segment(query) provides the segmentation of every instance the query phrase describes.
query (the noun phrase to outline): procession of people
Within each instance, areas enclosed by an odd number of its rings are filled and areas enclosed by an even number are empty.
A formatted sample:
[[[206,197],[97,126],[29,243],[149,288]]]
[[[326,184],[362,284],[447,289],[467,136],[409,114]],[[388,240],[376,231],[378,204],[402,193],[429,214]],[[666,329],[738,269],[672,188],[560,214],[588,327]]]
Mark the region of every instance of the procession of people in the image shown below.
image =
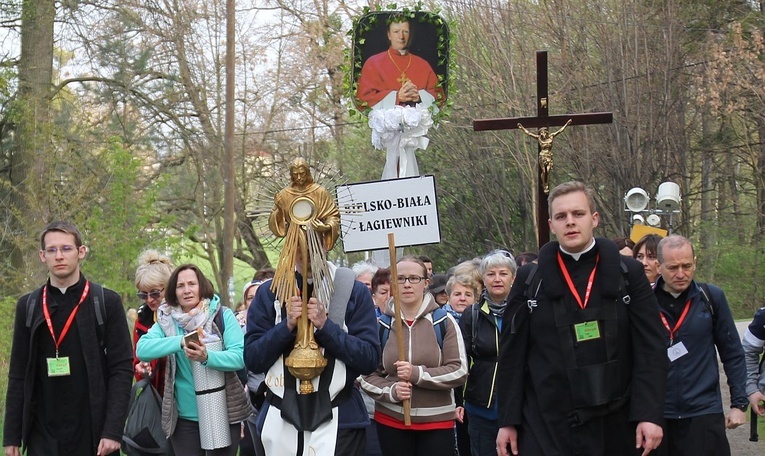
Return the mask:
[[[176,267],[168,256],[150,247],[139,256],[134,277],[139,307],[130,333],[120,294],[87,279],[80,268],[89,251],[78,228],[68,221],[54,221],[42,229],[38,257],[49,273],[46,283],[17,299],[5,407],[3,442],[5,456],[156,454],[187,456],[418,456],[536,456],[693,455],[724,456],[733,454],[727,432],[746,423],[746,412],[765,417],[765,308],[759,310],[743,335],[738,333],[724,290],[696,279],[696,251],[692,240],[676,233],[613,240],[595,236],[601,220],[596,192],[582,181],[552,183],[553,139],[573,122],[569,119],[557,132],[520,130],[539,141],[539,186],[544,190],[551,241],[540,239],[539,252],[511,252],[507,247],[476,253],[436,272],[431,258],[408,253],[398,258],[393,244],[385,265],[363,260],[350,269],[332,264],[329,254],[344,235],[341,211],[332,193],[313,178],[314,165],[301,157],[289,163],[289,183],[275,194],[267,225],[282,248],[274,269],[264,268],[245,284],[236,309],[227,307],[200,264],[186,263]],[[415,22],[399,13],[385,23],[386,50],[367,57],[359,71],[355,101],[368,110],[393,110],[420,105],[436,111],[446,103],[446,92],[430,61],[411,53]],[[160,432],[162,442],[126,434],[126,420],[143,419]],[[141,390],[153,393],[155,412],[133,413]],[[402,177],[400,160],[388,164]],[[721,386],[720,363],[728,382]],[[727,387],[729,400],[723,401],[721,389]]]
[[[765,343],[765,310],[758,313],[741,341],[723,290],[695,280],[696,258],[691,240],[676,234],[663,237],[651,234],[636,243],[634,253],[625,256],[611,240],[594,236],[600,220],[593,190],[581,182],[566,182],[549,191],[549,224],[556,239],[522,262],[503,249],[460,263],[443,275],[431,273],[419,257],[404,256],[388,269],[362,262],[352,270],[335,266],[325,258],[337,239],[337,209],[323,188],[314,184],[307,162],[299,158],[291,168],[292,183],[276,196],[272,219],[274,233],[290,239],[273,277],[244,286],[245,309],[239,317],[221,303],[210,282],[193,263],[174,268],[169,258],[151,249],[141,255],[136,273],[137,296],[144,301],[135,324],[132,349],[119,296],[84,278],[79,268],[87,250],[75,225],[54,221],[41,233],[40,259],[51,271],[47,285],[18,300],[3,434],[6,455],[118,454],[133,376],[150,378],[161,399],[161,427],[176,455],[331,455],[494,455],[731,454],[726,430],[745,424],[747,407],[765,416],[765,383],[760,361]],[[730,403],[721,401],[718,355],[727,376]],[[307,202],[322,210],[300,211],[294,201]],[[220,390],[218,401],[204,395]],[[434,276],[446,284],[433,287]],[[86,394],[77,385],[89,384]]]

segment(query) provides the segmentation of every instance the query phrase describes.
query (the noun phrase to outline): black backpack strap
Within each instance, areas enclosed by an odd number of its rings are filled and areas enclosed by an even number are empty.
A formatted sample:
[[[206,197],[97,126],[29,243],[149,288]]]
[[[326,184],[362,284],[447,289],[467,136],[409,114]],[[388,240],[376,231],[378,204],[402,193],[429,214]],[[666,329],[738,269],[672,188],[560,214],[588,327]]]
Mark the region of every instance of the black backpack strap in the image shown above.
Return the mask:
[[[26,308],[26,321],[25,325],[27,329],[30,329],[32,325],[34,315],[34,311],[37,303],[41,297],[43,288],[41,287],[31,292],[28,296]]]
[[[712,298],[712,294],[708,283],[700,282],[698,284],[701,290],[702,299],[707,307],[712,317],[714,326],[716,324],[717,320],[716,302]]]
[[[104,294],[104,290],[101,285],[90,281],[91,294],[93,301],[96,320],[97,337],[102,350],[105,350],[105,326],[106,314]]]
[[[525,290],[524,294],[527,298],[527,305],[529,309],[529,313],[532,313],[537,304],[536,298],[542,282],[541,278],[537,277],[538,264],[534,263],[524,284],[525,285],[524,290]]]
[[[629,289],[628,268],[626,264],[623,260],[620,260],[621,274],[621,279],[620,289],[622,292],[622,300],[624,304],[629,305],[631,301],[631,298],[629,294]]]
[[[383,350],[388,339],[391,327],[392,321],[392,316],[384,314],[378,319],[379,331],[379,337],[381,348]]]
[[[225,330],[225,322],[223,317],[223,313],[224,309],[221,303],[221,306],[216,313],[216,314],[213,319],[213,321],[216,325],[222,336],[224,332]]]
[[[476,340],[478,335],[477,328],[478,321],[480,310],[483,300],[482,300],[471,305],[471,314],[472,318],[471,327],[471,351],[475,356],[476,350]]]

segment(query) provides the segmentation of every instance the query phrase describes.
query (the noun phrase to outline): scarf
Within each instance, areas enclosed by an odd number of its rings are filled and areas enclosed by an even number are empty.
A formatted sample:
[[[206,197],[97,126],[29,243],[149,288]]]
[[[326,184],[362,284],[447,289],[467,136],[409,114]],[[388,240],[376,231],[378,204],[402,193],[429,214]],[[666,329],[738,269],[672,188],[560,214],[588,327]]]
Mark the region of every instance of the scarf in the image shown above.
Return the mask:
[[[216,309],[211,310],[211,300],[207,298],[201,300],[196,307],[185,313],[180,305],[176,306],[171,306],[165,303],[160,306],[157,313],[164,318],[160,318],[165,322],[173,321],[182,331],[182,335],[195,331],[199,328],[203,328],[203,342],[208,343],[221,339],[213,333],[212,327],[213,317]],[[218,304],[217,295],[216,297],[214,304]],[[166,329],[163,325],[163,330]]]
[[[507,299],[500,303],[496,303],[491,299],[485,290],[483,293],[483,298],[492,314],[498,317],[502,317],[507,306]]]
[[[454,310],[450,304],[446,304],[443,308],[446,312],[453,316],[456,321],[459,322],[461,318],[462,314],[463,313],[458,313],[455,309]]]

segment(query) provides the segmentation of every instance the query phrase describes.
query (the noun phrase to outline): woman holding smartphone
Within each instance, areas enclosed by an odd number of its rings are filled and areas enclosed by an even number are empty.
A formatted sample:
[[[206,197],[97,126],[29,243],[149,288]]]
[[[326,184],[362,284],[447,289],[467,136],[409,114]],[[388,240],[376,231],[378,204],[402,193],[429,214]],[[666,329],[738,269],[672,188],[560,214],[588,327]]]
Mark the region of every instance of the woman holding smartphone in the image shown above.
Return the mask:
[[[243,388],[236,375],[236,371],[244,367],[243,354],[243,334],[235,316],[231,310],[221,305],[211,283],[195,265],[187,264],[177,267],[169,278],[165,295],[165,303],[158,308],[157,323],[138,341],[136,352],[140,361],[148,361],[167,356],[167,363],[162,404],[162,426],[169,439],[175,454],[181,455],[218,456],[232,456],[236,454],[241,433],[241,423],[250,415],[250,407]],[[225,386],[231,442],[229,446],[212,450],[201,449],[199,421],[207,418],[199,416],[191,362],[197,362],[206,368],[225,372]],[[222,340],[223,349],[219,351],[208,351],[208,345]]]

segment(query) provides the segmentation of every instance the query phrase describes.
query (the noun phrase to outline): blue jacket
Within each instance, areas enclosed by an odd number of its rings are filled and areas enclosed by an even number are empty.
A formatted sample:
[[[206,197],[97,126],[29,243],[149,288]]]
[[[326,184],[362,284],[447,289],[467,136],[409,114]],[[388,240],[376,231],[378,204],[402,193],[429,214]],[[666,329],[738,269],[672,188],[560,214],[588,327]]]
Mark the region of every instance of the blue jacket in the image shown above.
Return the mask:
[[[345,364],[347,370],[346,385],[352,385],[358,376],[372,373],[377,367],[380,356],[380,348],[376,317],[371,295],[365,285],[355,280],[345,314],[345,328],[328,319],[323,328],[314,332],[316,342],[328,353]],[[270,288],[272,283],[270,280],[260,286],[248,311],[244,354],[246,366],[252,373],[266,373],[274,363],[278,362],[280,356],[293,347],[297,331],[289,331],[282,306],[283,319],[275,325],[276,317],[275,297]],[[363,428],[369,424],[369,419],[358,388],[353,387],[352,397],[339,407],[339,428]],[[260,412],[265,418],[269,405],[267,400]]]
[[[765,307],[758,310],[744,335],[742,342],[746,358],[747,374],[746,394],[750,395],[758,391],[765,392],[765,369],[760,373],[761,356],[765,345]]]
[[[710,296],[708,304],[704,302],[702,290],[696,281],[691,281],[686,299],[690,299],[691,303],[689,311],[683,323],[675,334],[674,339],[675,345],[682,342],[689,353],[671,362],[669,366],[664,414],[666,419],[679,419],[709,414],[724,413],[720,390],[717,351],[723,364],[730,388],[731,406],[748,405],[748,400],[745,393],[746,369],[743,349],[724,291],[709,283]],[[662,299],[658,299],[661,310],[671,328],[675,326],[675,321],[666,310],[662,309]],[[660,276],[655,287],[655,293],[666,293],[662,288],[664,281]],[[669,331],[665,331],[665,341],[669,347]]]

